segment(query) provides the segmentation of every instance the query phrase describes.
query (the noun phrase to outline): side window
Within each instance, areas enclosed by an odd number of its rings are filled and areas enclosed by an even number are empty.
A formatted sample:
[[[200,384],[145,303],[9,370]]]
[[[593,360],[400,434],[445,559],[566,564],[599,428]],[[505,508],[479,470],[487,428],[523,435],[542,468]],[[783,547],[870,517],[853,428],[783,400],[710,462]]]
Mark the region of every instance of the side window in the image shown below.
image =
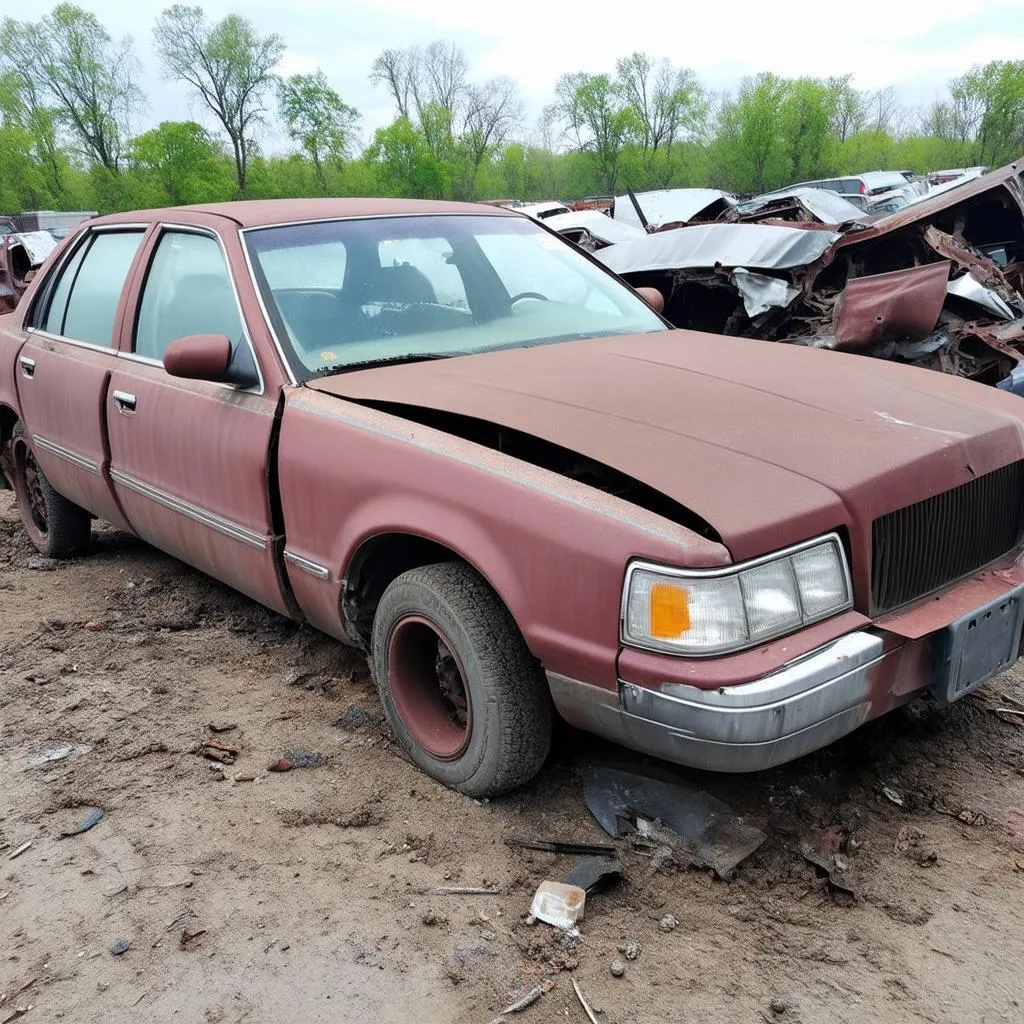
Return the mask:
[[[125,232],[99,232],[76,252],[62,270],[47,311],[43,328],[49,332],[75,340],[112,348],[114,324],[122,290],[143,235],[140,231]]]
[[[244,334],[228,268],[218,242],[209,235],[167,230],[160,238],[150,265],[143,291],[136,324],[134,350],[139,355],[160,360],[171,341],[184,336],[199,334],[219,334],[227,336],[234,346]]]

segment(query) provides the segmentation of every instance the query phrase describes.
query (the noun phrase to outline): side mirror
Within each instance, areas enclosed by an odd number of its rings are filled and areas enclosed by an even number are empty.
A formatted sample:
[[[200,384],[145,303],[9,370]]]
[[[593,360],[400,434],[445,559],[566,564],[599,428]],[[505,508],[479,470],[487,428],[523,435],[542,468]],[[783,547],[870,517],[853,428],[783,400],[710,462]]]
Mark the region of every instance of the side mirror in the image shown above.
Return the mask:
[[[657,313],[662,313],[665,305],[665,299],[659,289],[647,286],[643,286],[634,289],[639,296]]]
[[[224,335],[203,334],[191,335],[176,339],[169,344],[163,355],[164,370],[172,376],[183,378],[230,384],[240,388],[253,387],[259,383],[259,376],[248,345],[239,343],[232,352],[232,342]]]

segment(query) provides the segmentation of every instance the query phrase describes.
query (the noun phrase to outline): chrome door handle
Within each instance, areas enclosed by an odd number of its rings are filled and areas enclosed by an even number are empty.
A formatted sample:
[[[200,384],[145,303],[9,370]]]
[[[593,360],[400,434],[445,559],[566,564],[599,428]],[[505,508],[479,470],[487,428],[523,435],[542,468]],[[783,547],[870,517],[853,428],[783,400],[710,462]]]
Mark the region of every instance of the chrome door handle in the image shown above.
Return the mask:
[[[23,377],[27,379],[33,379],[36,365],[35,360],[25,356],[20,356],[19,361]]]
[[[122,413],[127,413],[134,412],[136,408],[137,400],[135,395],[124,391],[115,390],[112,395],[114,403]]]

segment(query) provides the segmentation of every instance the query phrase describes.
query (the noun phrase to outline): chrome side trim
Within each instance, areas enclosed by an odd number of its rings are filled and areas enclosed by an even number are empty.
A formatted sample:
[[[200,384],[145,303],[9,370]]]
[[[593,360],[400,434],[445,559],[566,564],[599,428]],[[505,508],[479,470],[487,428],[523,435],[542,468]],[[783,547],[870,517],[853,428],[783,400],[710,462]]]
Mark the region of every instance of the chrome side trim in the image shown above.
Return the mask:
[[[284,559],[297,568],[319,580],[325,581],[329,581],[331,577],[330,569],[327,567],[286,550],[284,553]]]
[[[26,332],[31,336],[72,346],[113,356],[117,356],[117,350],[111,345],[104,346],[93,343],[84,342],[51,333],[35,327],[29,327]]]
[[[33,435],[32,440],[33,445],[78,467],[96,475],[100,475],[100,468],[99,464],[85,456],[38,435]]]
[[[222,534],[256,549],[266,550],[268,540],[265,536],[231,520],[227,519],[201,507],[185,501],[112,467],[110,471],[111,478],[117,483],[171,510],[187,517]]]

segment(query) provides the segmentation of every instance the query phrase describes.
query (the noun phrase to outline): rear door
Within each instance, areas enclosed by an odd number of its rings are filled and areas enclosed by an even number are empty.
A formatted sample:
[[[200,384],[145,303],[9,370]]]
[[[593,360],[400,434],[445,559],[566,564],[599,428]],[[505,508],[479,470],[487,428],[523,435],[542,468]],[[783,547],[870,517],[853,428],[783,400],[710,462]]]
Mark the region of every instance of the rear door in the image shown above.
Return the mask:
[[[111,375],[117,365],[116,341],[123,311],[122,298],[147,227],[118,226],[90,230],[65,255],[38,290],[29,315],[27,341],[19,353],[15,375],[20,407],[36,460],[57,491],[95,515],[124,529],[128,526],[117,501],[108,475],[109,457],[104,428],[104,407]]]
[[[283,614],[290,614],[279,574],[281,539],[275,532],[268,483],[278,394],[265,392],[263,383],[246,391],[218,383],[173,378],[163,369],[162,356],[172,340],[194,334],[224,334],[235,344],[252,348],[222,243],[215,230],[199,227],[162,225],[145,257],[147,266],[131,296],[122,355],[111,376],[107,412],[112,477],[116,494],[137,535]]]

